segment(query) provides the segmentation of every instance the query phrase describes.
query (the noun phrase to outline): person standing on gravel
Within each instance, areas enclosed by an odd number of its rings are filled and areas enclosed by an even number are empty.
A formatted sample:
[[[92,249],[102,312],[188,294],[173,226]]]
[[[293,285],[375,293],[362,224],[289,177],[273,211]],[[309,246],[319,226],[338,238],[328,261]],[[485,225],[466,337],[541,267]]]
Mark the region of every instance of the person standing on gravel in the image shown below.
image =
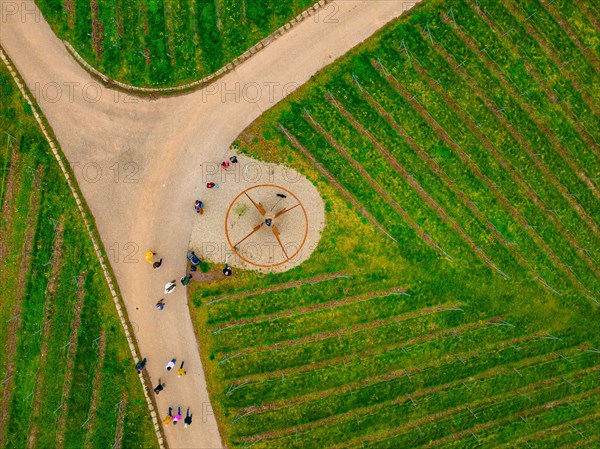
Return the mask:
[[[164,289],[165,294],[170,294],[175,289],[176,285],[176,281],[174,280],[171,281],[165,285],[165,291]]]
[[[180,281],[183,286],[185,286],[189,284],[191,279],[192,279],[192,274],[187,274],[187,275],[181,278]]]
[[[177,370],[177,374],[179,378],[180,378],[186,374],[186,370],[183,368],[184,364],[184,361],[182,361],[179,369]]]
[[[162,383],[160,378],[159,377],[158,384],[154,389],[155,394],[158,395],[164,388],[164,384]]]
[[[140,374],[146,365],[147,361],[147,359],[146,358],[142,358],[144,359],[137,363],[135,367],[138,373],[139,374]]]
[[[172,409],[170,406],[168,409],[168,415],[163,419],[163,423],[165,426],[170,425],[173,419],[172,413]]]
[[[148,251],[145,256],[145,259],[148,263],[153,264],[153,256],[154,256],[157,254],[152,251]]]
[[[180,421],[182,417],[181,413],[180,406],[178,406],[178,413],[172,417],[173,423],[175,425]]]
[[[175,366],[176,361],[175,357],[168,362],[166,366],[166,370],[168,371],[172,370]]]
[[[153,269],[157,270],[158,269],[161,267],[163,259],[161,258],[160,260],[153,263]]]
[[[184,427],[188,427],[192,422],[192,414],[190,414],[190,408],[188,407],[186,412],[186,416],[184,420]]]

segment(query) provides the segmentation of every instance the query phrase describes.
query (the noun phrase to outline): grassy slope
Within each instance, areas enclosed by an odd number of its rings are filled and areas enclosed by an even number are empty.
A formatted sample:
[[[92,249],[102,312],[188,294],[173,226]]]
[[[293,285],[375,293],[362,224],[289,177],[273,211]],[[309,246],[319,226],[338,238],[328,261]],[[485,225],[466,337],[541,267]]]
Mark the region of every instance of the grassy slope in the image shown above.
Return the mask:
[[[300,267],[282,274],[237,273],[233,279],[193,288],[194,313],[213,400],[227,441],[233,446],[267,447],[413,447],[435,440],[443,447],[467,447],[481,442],[487,447],[526,447],[533,440],[550,447],[597,444],[599,433],[593,426],[599,401],[597,376],[598,354],[588,349],[600,343],[597,324],[600,284],[597,270],[599,209],[595,184],[600,171],[598,101],[597,28],[582,12],[557,5],[546,10],[535,0],[522,3],[479,0],[485,14],[480,17],[466,0],[430,1],[390,26],[251,125],[239,138],[240,147],[254,157],[296,167],[316,184],[327,204],[327,226],[314,256]],[[397,245],[362,218],[282,133],[279,123],[306,147],[396,240]],[[275,292],[260,291],[307,279],[313,282]],[[454,260],[450,262],[418,232],[425,233]],[[337,273],[352,275],[320,282],[318,277]],[[410,296],[388,294],[397,287],[405,287]],[[343,155],[343,150],[361,164],[358,171]],[[379,296],[353,300],[368,292],[381,292]],[[400,207],[414,222],[413,226],[397,212]],[[519,23],[536,10],[536,20]],[[560,21],[571,26],[560,31]],[[412,175],[408,182],[401,169]]]
[[[3,65],[0,69],[0,129],[2,133],[2,151],[6,176],[2,176],[2,255],[0,260],[2,285],[0,316],[1,327],[0,376],[4,381],[11,370],[11,377],[2,385],[3,447],[54,447],[75,448],[90,447],[105,448],[114,445],[116,428],[120,426],[125,447],[157,447],[156,436],[116,311],[79,212],[59,168],[21,95]],[[5,132],[16,138],[11,150]],[[121,414],[116,406],[123,399]]]
[[[265,37],[313,4],[313,0],[294,0],[281,2],[276,0],[136,0],[129,2],[121,0],[66,1],[56,0],[38,0],[37,4],[59,38],[68,40],[91,65],[112,78],[130,84],[147,87],[163,87],[183,84],[200,79],[216,71],[230,62]]]

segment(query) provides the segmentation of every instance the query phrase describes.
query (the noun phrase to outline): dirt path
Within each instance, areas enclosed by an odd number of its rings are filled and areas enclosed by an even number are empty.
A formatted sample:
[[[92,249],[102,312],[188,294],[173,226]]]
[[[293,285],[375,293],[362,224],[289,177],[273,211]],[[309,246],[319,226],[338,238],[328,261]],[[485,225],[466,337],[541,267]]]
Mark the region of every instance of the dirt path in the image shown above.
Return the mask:
[[[165,282],[182,277],[186,266],[185,256],[194,220],[193,199],[203,193],[200,170],[202,163],[220,163],[230,144],[253,120],[305,82],[319,70],[371,35],[382,26],[418,2],[414,1],[339,1],[325,15],[304,22],[214,84],[187,95],[155,100],[134,98],[99,85],[71,58],[61,42],[56,38],[31,0],[20,2],[0,0],[0,43],[13,61],[44,112],[72,168],[93,215],[116,277],[143,356],[148,358],[148,373],[155,384],[161,375],[170,387],[156,399],[162,416],[170,405],[190,406],[195,423],[187,429],[171,427],[165,431],[170,448],[221,448],[221,440],[209,399],[184,289],[179,287],[168,298],[169,306],[159,313],[153,304],[161,297]],[[170,357],[185,360],[189,375],[182,379],[171,378],[163,369]],[[164,258],[162,269],[155,272],[142,258],[149,248]]]

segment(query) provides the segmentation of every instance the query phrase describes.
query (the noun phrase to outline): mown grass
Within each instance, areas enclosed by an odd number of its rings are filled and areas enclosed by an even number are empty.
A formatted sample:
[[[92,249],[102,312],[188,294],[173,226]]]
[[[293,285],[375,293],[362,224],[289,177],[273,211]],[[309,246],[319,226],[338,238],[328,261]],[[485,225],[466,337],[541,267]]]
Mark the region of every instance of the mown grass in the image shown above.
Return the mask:
[[[38,0],[37,5],[58,36],[70,42],[88,63],[113,79],[129,84],[144,87],[168,87],[195,81],[213,73],[233,60],[261,40],[315,3],[313,0],[294,0],[288,1],[266,0],[98,0],[89,1]]]
[[[318,75],[288,99],[255,121],[237,141],[242,150],[263,160],[293,166],[315,183],[325,201],[327,223],[316,251],[306,263],[283,274],[237,273],[233,278],[193,288],[193,311],[213,402],[229,447],[283,448],[330,447],[421,447],[433,442],[440,447],[525,447],[539,439],[548,447],[594,444],[600,433],[591,426],[600,398],[598,392],[600,279],[598,275],[599,175],[598,140],[600,136],[596,25],[576,7],[511,0],[434,0],[421,5]],[[385,231],[378,230],[303,153],[308,151]],[[580,0],[591,11],[593,3]]]
[[[2,178],[2,249],[0,262],[2,283],[0,315],[0,344],[0,376],[2,380],[2,413],[1,430],[3,447],[18,448],[25,447],[102,448],[113,447],[122,393],[126,395],[122,417],[124,447],[157,447],[156,435],[120,322],[86,229],[64,178],[29,108],[3,65],[0,69],[0,123],[4,174]],[[101,390],[95,393],[93,385]]]

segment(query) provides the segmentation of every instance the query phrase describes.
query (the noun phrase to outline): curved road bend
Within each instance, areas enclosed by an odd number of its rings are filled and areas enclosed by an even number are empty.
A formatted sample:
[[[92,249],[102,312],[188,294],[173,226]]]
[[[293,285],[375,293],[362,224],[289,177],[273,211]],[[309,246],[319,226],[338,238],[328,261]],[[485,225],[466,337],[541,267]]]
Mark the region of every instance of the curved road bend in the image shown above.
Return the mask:
[[[31,0],[18,1],[0,0],[0,43],[12,60],[42,109],[75,173],[79,185],[92,212],[118,282],[142,354],[148,358],[148,372],[155,385],[161,376],[168,386],[157,399],[159,417],[164,417],[168,406],[192,407],[194,422],[189,428],[168,426],[166,435],[170,448],[220,448],[222,443],[210,403],[184,289],[180,286],[168,298],[168,306],[159,314],[153,304],[161,297],[165,282],[183,276],[186,264],[185,255],[194,218],[190,204],[200,190],[200,165],[207,161],[219,162],[230,143],[258,116],[317,72],[418,2],[397,0],[339,1],[317,17],[306,20],[212,85],[189,94],[150,101],[129,96],[100,86],[75,62],[51,30]],[[167,376],[164,366],[171,356],[184,361],[189,375],[179,380],[173,372]],[[149,247],[165,258],[161,270],[154,272],[142,258]]]

